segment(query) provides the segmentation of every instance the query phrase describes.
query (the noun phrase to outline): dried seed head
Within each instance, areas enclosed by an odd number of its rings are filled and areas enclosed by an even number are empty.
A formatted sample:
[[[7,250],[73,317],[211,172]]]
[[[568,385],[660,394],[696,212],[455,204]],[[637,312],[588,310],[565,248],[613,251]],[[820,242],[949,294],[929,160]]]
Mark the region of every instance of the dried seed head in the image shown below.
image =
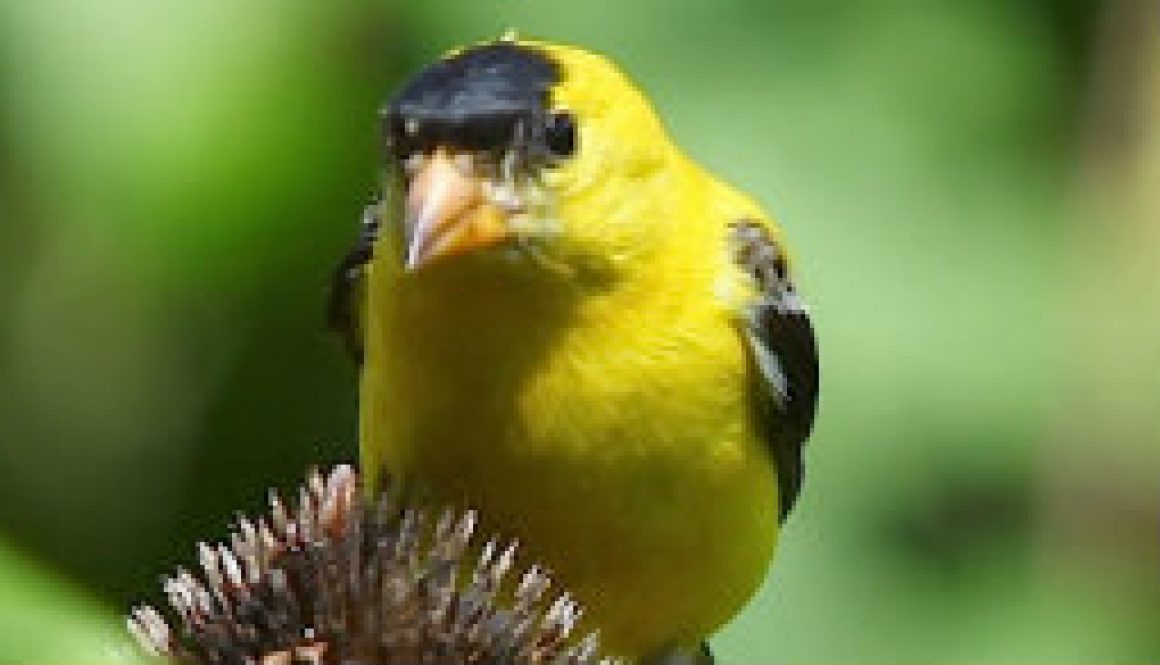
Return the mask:
[[[180,569],[163,584],[172,611],[169,619],[148,605],[132,609],[127,627],[146,651],[186,664],[345,665],[436,663],[551,663],[574,664],[601,662],[596,634],[569,640],[582,611],[568,595],[548,596],[549,576],[539,568],[528,569],[517,583],[502,584],[513,566],[515,546],[488,542],[470,567],[476,515],[446,511],[433,522],[427,512],[394,506],[385,492],[372,502],[363,495],[353,468],[341,465],[328,474],[312,472],[301,489],[298,505],[288,509],[275,492],[270,494],[271,514],[256,520],[239,517],[228,546],[199,543],[200,578]]]

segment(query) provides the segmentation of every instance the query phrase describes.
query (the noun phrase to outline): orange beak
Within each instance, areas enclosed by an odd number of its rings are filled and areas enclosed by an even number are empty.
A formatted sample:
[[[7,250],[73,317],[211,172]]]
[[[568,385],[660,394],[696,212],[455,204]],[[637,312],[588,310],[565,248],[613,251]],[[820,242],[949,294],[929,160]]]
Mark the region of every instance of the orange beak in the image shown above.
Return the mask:
[[[485,194],[483,178],[470,173],[470,161],[441,148],[426,157],[407,187],[405,209],[406,249],[405,266],[408,271],[414,271],[439,259],[498,244],[509,236],[505,215]]]

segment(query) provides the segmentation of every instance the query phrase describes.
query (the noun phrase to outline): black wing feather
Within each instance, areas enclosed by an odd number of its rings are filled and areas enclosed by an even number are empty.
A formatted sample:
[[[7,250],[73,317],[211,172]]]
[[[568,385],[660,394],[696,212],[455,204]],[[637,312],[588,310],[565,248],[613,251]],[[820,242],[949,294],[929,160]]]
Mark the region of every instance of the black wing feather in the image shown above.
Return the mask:
[[[754,386],[754,412],[776,466],[779,489],[780,518],[784,521],[800,494],[804,471],[803,448],[812,430],[817,407],[819,388],[819,366],[815,335],[808,315],[789,277],[784,253],[765,228],[755,221],[742,221],[731,225],[734,257],[740,267],[751,275],[761,288],[762,297],[745,312],[745,334],[752,362]]]
[[[356,242],[340,262],[333,275],[327,308],[327,322],[330,329],[339,334],[352,357],[360,364],[362,360],[362,330],[360,314],[365,266],[372,260],[375,243],[378,237],[380,224],[377,203],[365,207]]]

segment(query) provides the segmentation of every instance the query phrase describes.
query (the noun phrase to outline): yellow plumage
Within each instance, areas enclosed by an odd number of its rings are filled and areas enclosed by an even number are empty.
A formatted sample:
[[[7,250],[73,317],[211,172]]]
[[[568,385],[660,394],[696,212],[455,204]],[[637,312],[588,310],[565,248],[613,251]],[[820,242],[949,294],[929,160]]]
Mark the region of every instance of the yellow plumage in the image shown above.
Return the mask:
[[[752,360],[743,341],[743,308],[761,297],[759,284],[737,264],[728,240],[731,222],[754,219],[778,239],[777,228],[754,203],[715,180],[673,146],[642,94],[605,59],[578,49],[548,44],[519,42],[557,64],[561,78],[548,90],[548,106],[575,114],[578,148],[574,157],[537,171],[532,211],[510,221],[527,252],[499,246],[453,256],[414,271],[404,264],[406,236],[398,231],[404,182],[391,180],[395,196],[375,210],[384,226],[360,289],[362,364],[360,441],[366,474],[387,472],[421,500],[479,508],[486,529],[518,537],[523,555],[551,566],[560,584],[576,593],[611,652],[638,658],[671,647],[693,647],[737,612],[761,583],[778,537],[779,513],[776,467],[753,414]]]

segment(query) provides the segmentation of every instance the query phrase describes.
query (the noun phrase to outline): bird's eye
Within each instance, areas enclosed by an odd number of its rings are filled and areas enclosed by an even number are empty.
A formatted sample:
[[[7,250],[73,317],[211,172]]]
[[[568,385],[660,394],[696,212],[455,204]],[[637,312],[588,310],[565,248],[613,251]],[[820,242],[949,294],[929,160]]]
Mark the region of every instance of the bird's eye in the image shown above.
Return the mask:
[[[561,111],[550,115],[545,128],[545,137],[546,145],[553,155],[560,157],[566,157],[572,155],[576,149],[576,124],[574,116],[568,112]]]

